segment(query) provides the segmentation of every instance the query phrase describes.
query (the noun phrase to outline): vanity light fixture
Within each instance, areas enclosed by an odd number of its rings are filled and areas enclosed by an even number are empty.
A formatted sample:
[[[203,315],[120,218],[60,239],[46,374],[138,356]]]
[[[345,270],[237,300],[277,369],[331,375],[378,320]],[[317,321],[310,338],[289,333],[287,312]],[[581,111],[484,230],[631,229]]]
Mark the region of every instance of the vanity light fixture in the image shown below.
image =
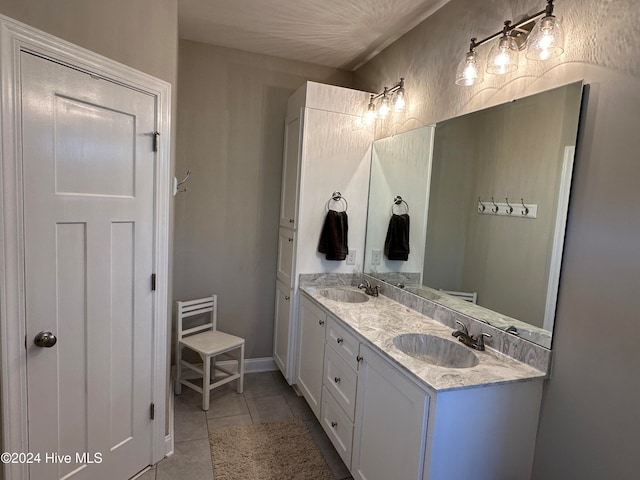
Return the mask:
[[[533,60],[546,60],[559,55],[564,52],[564,34],[559,21],[553,14],[554,7],[553,0],[547,0],[546,8],[513,24],[509,20],[505,21],[503,29],[479,41],[472,37],[469,50],[460,64],[456,73],[456,84],[466,86],[477,84],[483,81],[482,70],[482,63],[478,57],[477,48],[499,37],[498,43],[493,45],[490,51],[487,62],[487,72],[493,74],[504,74],[512,72],[518,68],[518,52],[527,47],[526,58]]]
[[[377,94],[371,94],[367,109],[364,115],[364,122],[368,125],[372,124],[376,118],[385,119],[393,112],[401,112],[406,107],[406,95],[404,85],[404,78],[402,78],[393,87],[384,87],[383,91]]]

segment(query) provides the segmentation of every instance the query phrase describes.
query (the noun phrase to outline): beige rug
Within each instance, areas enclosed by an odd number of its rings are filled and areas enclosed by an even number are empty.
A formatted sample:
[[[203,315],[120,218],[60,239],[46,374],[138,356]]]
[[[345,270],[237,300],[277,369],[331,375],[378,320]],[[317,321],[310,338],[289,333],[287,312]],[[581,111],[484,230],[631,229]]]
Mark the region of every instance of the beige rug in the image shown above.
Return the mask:
[[[214,469],[214,479],[219,480],[333,480],[333,476],[322,454],[317,447],[304,423],[296,418],[290,420],[266,423],[226,427],[215,430],[209,435]]]

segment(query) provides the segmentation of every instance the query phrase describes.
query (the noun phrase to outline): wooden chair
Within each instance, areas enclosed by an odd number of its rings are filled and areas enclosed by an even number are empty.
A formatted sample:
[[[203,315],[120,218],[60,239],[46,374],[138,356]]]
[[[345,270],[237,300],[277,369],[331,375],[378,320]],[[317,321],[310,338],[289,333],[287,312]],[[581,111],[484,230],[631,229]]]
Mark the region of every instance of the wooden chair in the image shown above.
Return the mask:
[[[237,379],[237,393],[243,393],[244,359],[244,351],[245,339],[222,332],[217,331],[217,294],[212,296],[188,301],[177,301],[177,308],[176,370],[175,393],[179,396],[183,385],[202,393],[203,397],[202,409],[206,411],[209,407],[210,390]],[[216,366],[215,356],[238,349],[237,366],[237,372],[220,366]],[[185,347],[199,354],[202,360],[202,367],[188,362],[182,359],[182,352]],[[183,377],[183,367],[196,372],[203,377],[202,388]],[[206,323],[200,323],[183,330],[184,319],[195,316],[204,317]],[[216,372],[222,373],[223,377],[216,381]]]

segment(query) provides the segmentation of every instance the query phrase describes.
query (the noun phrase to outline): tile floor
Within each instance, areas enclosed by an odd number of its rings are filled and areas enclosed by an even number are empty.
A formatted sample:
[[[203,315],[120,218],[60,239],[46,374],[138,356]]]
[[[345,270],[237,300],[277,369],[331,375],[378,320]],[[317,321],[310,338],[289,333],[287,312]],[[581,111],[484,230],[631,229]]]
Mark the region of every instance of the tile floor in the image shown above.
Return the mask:
[[[244,394],[237,394],[235,390],[235,381],[212,391],[210,411],[206,412],[201,410],[202,397],[197,392],[185,387],[181,395],[175,397],[175,451],[172,456],[163,460],[139,478],[141,480],[214,480],[208,436],[210,431],[226,426],[275,421],[295,417],[302,419],[308,427],[314,440],[323,454],[336,480],[353,480],[349,472],[330,442],[319,423],[303,398],[298,396],[278,371],[246,374],[244,382]]]

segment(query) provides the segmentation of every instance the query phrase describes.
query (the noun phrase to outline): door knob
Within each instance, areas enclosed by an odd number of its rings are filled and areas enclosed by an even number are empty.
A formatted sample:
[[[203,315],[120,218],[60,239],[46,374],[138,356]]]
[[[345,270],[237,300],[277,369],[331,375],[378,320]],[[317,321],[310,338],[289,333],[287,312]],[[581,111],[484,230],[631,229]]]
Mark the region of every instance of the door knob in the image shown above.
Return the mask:
[[[42,331],[35,336],[34,340],[34,344],[39,347],[44,348],[48,348],[52,347],[56,344],[57,340],[56,336],[52,332],[48,331]]]

